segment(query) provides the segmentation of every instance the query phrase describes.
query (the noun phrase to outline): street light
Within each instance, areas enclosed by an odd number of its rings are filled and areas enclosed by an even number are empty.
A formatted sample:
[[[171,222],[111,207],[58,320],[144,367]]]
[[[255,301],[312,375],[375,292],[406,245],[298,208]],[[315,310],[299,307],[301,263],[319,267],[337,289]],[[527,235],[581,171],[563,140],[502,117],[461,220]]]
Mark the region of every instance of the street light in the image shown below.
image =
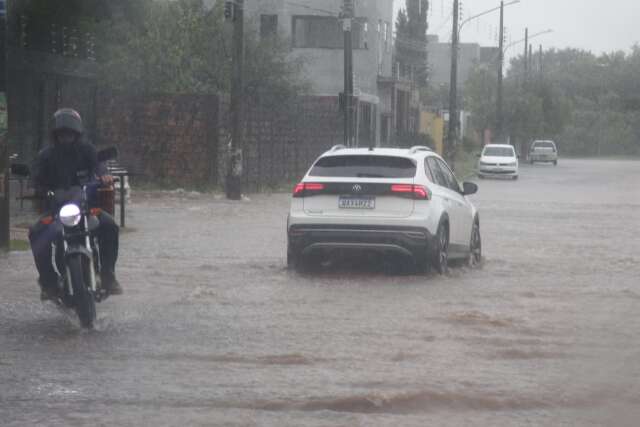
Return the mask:
[[[460,34],[465,24],[478,18],[499,10],[501,9],[501,5],[491,9],[489,9],[476,15],[474,15],[468,18],[461,22],[458,31],[459,35]],[[504,8],[505,7],[516,4],[521,2],[521,0],[514,0],[512,1],[504,4]]]
[[[457,91],[457,71],[459,43],[460,33],[464,25],[473,20],[498,10],[502,11],[504,7],[520,3],[521,0],[514,0],[507,3],[501,2],[500,6],[486,10],[463,21],[458,26],[459,6],[459,0],[454,0],[453,20],[452,41],[451,68],[450,88],[449,111],[449,126],[447,140],[447,145],[444,153],[448,160],[453,166],[454,160],[453,148],[457,139],[458,131]]]
[[[554,30],[552,29],[548,29],[543,31],[542,31],[529,36],[528,36],[528,40],[550,33],[554,32]],[[504,47],[503,54],[506,53],[507,49],[520,43],[524,42],[527,38],[523,38],[523,39],[518,40],[508,44]]]

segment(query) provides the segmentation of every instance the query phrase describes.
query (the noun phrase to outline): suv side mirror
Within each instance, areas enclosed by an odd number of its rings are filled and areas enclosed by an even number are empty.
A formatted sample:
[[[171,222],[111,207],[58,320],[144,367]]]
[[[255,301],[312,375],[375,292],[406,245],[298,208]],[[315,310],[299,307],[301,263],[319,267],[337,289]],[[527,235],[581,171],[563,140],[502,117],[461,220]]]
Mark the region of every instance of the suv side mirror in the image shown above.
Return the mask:
[[[462,194],[466,196],[474,194],[478,192],[478,186],[474,183],[468,182],[464,182],[463,185],[463,192]]]

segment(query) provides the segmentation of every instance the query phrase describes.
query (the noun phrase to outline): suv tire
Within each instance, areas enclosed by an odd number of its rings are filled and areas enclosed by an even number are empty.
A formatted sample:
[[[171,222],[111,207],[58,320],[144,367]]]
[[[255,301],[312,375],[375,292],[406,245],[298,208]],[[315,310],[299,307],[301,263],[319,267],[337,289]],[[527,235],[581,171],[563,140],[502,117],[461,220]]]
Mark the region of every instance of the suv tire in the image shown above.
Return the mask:
[[[432,255],[432,265],[439,274],[446,274],[448,271],[448,255],[449,237],[448,228],[444,222],[441,222],[438,228],[436,235],[435,249]]]

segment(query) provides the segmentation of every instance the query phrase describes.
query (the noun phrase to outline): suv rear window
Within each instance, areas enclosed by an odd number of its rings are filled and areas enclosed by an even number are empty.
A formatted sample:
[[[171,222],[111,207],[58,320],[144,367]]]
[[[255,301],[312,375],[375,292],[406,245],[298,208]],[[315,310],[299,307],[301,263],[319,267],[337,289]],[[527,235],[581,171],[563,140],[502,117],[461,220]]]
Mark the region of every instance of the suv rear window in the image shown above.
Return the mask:
[[[321,177],[369,178],[413,178],[416,174],[416,164],[410,159],[401,157],[360,155],[343,155],[341,156],[330,156],[319,159],[310,171],[310,176]]]
[[[555,146],[553,142],[534,142],[533,147],[536,148],[555,148]]]

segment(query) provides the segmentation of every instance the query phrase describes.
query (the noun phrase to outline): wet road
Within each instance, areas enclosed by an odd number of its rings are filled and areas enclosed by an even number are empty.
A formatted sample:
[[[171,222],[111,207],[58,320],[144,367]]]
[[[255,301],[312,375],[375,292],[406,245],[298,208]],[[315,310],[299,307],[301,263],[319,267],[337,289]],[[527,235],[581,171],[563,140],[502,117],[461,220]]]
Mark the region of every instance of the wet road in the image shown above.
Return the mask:
[[[260,195],[238,204],[195,194],[137,196],[129,221],[135,229],[123,234],[119,275],[127,294],[98,306],[98,331],[84,332],[53,307],[39,303],[29,253],[0,254],[0,420],[2,425],[106,426],[177,425],[280,426],[538,426],[636,426],[640,409],[640,162],[565,160],[558,166],[524,166],[519,182],[484,180],[474,200],[481,210],[485,260],[481,270],[454,269],[448,277],[424,276],[389,277],[366,265],[306,277],[285,270],[285,227],[289,195]]]

